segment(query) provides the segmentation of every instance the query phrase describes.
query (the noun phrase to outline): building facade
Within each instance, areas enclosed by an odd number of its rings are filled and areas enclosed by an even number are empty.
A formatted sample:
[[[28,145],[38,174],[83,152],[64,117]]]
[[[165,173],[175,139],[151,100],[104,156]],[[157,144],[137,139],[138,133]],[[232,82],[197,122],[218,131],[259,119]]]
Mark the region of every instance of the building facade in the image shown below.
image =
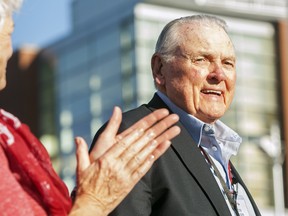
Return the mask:
[[[274,206],[273,167],[275,159],[265,152],[261,143],[265,138],[270,137],[275,127],[280,140],[287,140],[286,134],[288,127],[287,102],[284,96],[288,91],[283,83],[287,78],[287,47],[287,2],[283,0],[250,1],[182,0],[175,1],[169,0],[118,0],[112,3],[101,0],[73,0],[72,5],[72,14],[73,28],[70,34],[48,47],[56,56],[55,78],[56,96],[56,118],[59,134],[61,158],[62,162],[61,176],[68,185],[74,185],[75,162],[73,138],[78,135],[83,136],[89,143],[100,126],[108,119],[112,112],[113,106],[118,105],[124,110],[133,108],[143,103],[147,103],[155,91],[150,68],[150,60],[153,53],[157,38],[164,25],[171,20],[183,16],[204,13],[212,14],[222,17],[227,21],[229,28],[229,33],[235,45],[237,57],[237,69],[238,77],[235,98],[230,109],[222,120],[240,134],[244,138],[239,154],[233,161],[250,189],[260,208],[265,209]]]

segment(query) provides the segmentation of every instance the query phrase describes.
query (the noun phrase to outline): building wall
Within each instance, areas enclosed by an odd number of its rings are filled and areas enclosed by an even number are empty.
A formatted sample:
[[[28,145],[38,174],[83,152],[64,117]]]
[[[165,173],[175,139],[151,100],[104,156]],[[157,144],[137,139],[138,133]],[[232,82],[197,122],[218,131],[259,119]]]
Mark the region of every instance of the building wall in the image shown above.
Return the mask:
[[[40,139],[48,151],[57,172],[60,168],[59,163],[59,143],[56,135],[55,118],[55,106],[54,89],[53,56],[48,53],[44,53],[36,47],[24,46],[14,52],[7,66],[7,84],[5,89],[0,92],[0,107],[10,112],[19,118],[23,123],[27,124],[34,135]]]
[[[24,48],[15,52],[9,61],[8,61],[6,78],[7,82],[6,88],[0,93],[0,103],[1,107],[12,113],[17,116],[23,122],[29,125],[33,133],[40,135],[38,128],[38,118],[39,114],[38,109],[38,101],[37,80],[39,75],[36,61],[38,53],[38,50],[30,48]]]

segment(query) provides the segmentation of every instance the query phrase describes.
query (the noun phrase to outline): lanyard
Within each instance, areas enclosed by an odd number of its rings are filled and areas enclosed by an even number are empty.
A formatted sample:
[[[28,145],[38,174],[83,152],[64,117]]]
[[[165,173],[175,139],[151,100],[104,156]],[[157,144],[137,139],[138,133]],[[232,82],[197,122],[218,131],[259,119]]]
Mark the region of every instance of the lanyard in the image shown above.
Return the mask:
[[[223,179],[222,174],[221,176],[220,172],[215,164],[211,158],[211,157],[201,146],[200,148],[205,157],[209,163],[213,168],[215,172],[215,174],[218,178],[219,179],[223,189],[224,189],[224,192],[226,195],[230,204],[234,211],[236,215],[237,216],[239,216],[239,213],[237,209],[237,203],[236,201],[237,197],[237,193],[234,189],[232,192],[228,189],[227,185]],[[229,179],[231,179],[232,175],[230,169],[230,163],[229,165]]]

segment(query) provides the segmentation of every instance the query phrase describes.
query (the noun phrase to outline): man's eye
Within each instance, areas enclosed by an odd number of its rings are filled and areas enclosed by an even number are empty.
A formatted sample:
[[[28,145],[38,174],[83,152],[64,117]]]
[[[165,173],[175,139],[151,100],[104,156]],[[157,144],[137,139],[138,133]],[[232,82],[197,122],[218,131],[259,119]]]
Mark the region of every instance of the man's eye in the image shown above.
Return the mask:
[[[204,58],[197,58],[193,61],[196,62],[203,62],[207,60]]]
[[[224,61],[224,64],[228,66],[234,67],[234,62],[230,61]]]

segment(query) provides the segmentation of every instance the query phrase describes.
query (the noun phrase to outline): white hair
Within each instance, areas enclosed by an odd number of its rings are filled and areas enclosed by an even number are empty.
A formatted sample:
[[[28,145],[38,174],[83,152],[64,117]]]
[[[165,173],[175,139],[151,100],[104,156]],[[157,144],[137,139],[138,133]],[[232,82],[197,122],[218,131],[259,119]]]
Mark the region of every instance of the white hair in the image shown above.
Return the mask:
[[[10,16],[11,15],[17,10],[21,7],[23,0],[0,0],[0,29],[1,29],[4,22],[6,16]]]
[[[206,24],[207,25],[216,25],[223,29],[226,33],[227,31],[227,25],[225,21],[215,16],[203,14],[204,15],[195,15],[191,16],[183,17],[173,20],[166,25],[163,29],[159,36],[156,44],[155,51],[157,53],[159,53],[167,60],[171,59],[176,48],[181,37],[181,35],[178,30],[179,30],[179,26],[186,24],[198,23],[200,25]]]

